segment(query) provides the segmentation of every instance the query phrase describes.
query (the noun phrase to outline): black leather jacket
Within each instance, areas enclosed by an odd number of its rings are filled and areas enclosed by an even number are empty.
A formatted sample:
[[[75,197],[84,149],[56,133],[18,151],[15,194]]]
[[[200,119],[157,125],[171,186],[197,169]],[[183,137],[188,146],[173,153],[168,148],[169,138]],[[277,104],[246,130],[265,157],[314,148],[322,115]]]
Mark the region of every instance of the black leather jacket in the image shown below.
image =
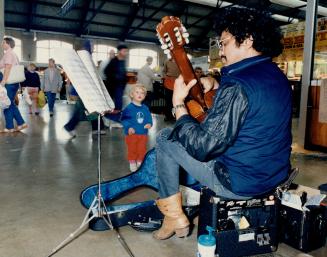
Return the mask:
[[[225,151],[228,146],[232,144],[245,117],[246,116],[248,103],[247,97],[241,86],[237,83],[226,84],[219,88],[215,97],[213,107],[208,112],[206,119],[201,123],[200,123],[189,115],[184,115],[178,119],[172,132],[169,139],[177,141],[181,143],[192,157],[200,161],[208,161],[213,159]]]

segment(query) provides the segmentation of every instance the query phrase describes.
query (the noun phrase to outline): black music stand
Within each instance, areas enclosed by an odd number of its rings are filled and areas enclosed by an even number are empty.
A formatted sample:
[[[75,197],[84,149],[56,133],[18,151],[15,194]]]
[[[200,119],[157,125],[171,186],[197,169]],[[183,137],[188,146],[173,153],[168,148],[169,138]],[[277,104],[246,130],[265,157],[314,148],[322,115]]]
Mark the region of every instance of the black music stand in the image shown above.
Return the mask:
[[[104,202],[103,198],[101,194],[101,143],[100,126],[101,114],[97,114],[98,118],[97,142],[98,150],[98,168],[97,166],[98,174],[98,191],[81,224],[78,228],[62,241],[59,245],[55,247],[52,251],[47,257],[53,256],[55,254],[76,238],[83,232],[86,230],[85,227],[88,224],[94,219],[102,219],[108,226],[110,230],[114,230],[116,234],[119,241],[129,255],[130,257],[134,257],[134,256],[124,239],[119,232],[118,228],[113,227],[109,213]]]

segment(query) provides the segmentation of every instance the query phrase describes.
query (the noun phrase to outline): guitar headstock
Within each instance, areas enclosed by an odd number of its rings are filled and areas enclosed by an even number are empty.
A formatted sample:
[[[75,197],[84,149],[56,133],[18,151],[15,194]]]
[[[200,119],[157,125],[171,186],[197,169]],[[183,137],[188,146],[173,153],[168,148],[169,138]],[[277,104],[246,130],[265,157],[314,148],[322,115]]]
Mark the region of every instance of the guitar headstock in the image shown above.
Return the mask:
[[[171,52],[175,49],[182,48],[184,45],[189,43],[189,38],[188,40],[189,35],[186,29],[183,25],[178,17],[170,16],[166,16],[164,17],[163,17],[161,22],[156,26],[157,35],[161,44],[161,48],[163,49],[165,54],[170,58],[171,58]]]

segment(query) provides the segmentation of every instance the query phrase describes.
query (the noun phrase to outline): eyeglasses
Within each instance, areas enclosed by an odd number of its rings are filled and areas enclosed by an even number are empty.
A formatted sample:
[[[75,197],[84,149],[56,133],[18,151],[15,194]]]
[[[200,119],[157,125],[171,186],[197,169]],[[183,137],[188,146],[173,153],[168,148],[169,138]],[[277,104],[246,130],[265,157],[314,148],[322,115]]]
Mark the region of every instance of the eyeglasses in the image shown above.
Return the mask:
[[[219,49],[223,49],[223,48],[225,45],[223,42],[232,38],[234,36],[229,36],[231,37],[228,37],[224,39],[218,41],[218,47]]]

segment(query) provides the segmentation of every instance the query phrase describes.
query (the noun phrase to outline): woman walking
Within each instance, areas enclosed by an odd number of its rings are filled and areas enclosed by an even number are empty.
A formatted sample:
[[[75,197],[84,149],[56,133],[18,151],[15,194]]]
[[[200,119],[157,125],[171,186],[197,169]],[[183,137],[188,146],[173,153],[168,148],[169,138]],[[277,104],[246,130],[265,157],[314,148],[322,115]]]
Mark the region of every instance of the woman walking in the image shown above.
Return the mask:
[[[16,131],[22,130],[28,127],[21,115],[19,110],[16,105],[14,101],[17,92],[19,88],[19,83],[15,83],[11,84],[7,83],[8,78],[12,67],[19,64],[18,56],[12,51],[15,46],[15,41],[9,37],[5,37],[2,43],[2,47],[4,51],[4,55],[0,61],[0,69],[4,69],[0,83],[0,86],[5,86],[9,98],[11,102],[10,106],[6,109],[4,109],[4,114],[5,118],[6,126],[3,132],[11,133],[15,131],[14,126],[14,120],[16,120],[17,126]]]
[[[27,70],[25,73],[26,80],[22,83],[21,82],[22,86],[26,87],[26,91],[29,95],[32,101],[32,105],[29,106],[29,113],[32,114],[34,108],[35,115],[39,115],[39,109],[37,103],[38,93],[40,89],[40,78],[38,74],[35,70],[37,66],[33,63],[32,63],[28,65]]]

